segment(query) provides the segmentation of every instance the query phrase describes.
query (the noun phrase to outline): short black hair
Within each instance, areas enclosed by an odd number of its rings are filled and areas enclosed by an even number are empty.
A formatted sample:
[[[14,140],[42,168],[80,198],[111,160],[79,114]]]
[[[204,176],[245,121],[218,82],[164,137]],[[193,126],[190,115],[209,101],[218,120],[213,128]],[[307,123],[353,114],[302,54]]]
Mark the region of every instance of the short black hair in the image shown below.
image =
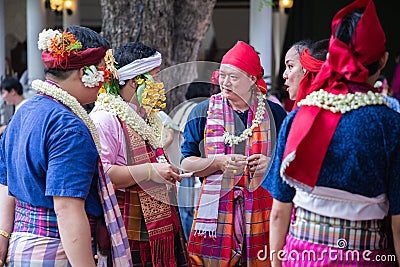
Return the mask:
[[[86,27],[76,25],[72,25],[72,26],[67,27],[66,31],[71,33],[82,43],[82,47],[81,50],[85,50],[89,48],[103,47],[103,48],[107,49],[111,48],[108,42],[102,35],[91,29]]]
[[[118,67],[122,67],[138,59],[147,58],[153,56],[157,51],[157,50],[151,47],[147,46],[140,42],[130,42],[115,50],[114,57],[117,63]]]
[[[310,39],[306,39],[298,41],[291,45],[289,49],[294,47],[299,56],[306,48],[310,48],[313,43],[314,42]]]
[[[2,80],[1,85],[0,84],[2,91],[3,89],[5,90],[9,92],[10,92],[14,89],[17,93],[19,95],[23,95],[23,88],[21,84],[16,78],[12,77],[7,77]]]
[[[316,59],[323,61],[327,60],[326,59],[326,56],[328,52],[329,44],[330,39],[321,39],[323,40],[316,41],[309,47],[310,55]]]

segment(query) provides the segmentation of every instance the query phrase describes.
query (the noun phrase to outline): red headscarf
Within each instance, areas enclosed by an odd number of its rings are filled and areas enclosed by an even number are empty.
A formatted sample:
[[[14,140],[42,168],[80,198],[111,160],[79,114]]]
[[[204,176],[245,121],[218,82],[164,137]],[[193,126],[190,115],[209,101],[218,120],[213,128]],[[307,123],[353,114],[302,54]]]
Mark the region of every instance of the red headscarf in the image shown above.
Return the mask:
[[[368,70],[364,67],[379,60],[385,51],[385,36],[381,26],[372,0],[358,0],[339,11],[335,16],[332,23],[332,34],[329,47],[329,57],[322,66],[312,85],[311,89],[316,90],[323,88],[327,91],[336,94],[345,94],[349,93],[349,87],[343,80],[356,83],[365,83],[368,77]],[[283,177],[291,183],[310,191],[316,184],[325,155],[331,140],[342,115],[341,113],[336,113],[313,106],[302,106],[296,115],[290,130],[284,155],[281,170]],[[365,9],[356,28],[350,45],[344,43],[334,37],[337,28],[343,18],[358,9]]]
[[[67,57],[61,61],[50,52],[46,51],[42,52],[42,60],[46,68],[52,68],[65,70],[69,70],[78,69],[82,67],[87,66],[98,64],[104,57],[106,53],[106,49],[102,47],[97,47],[95,48],[89,48],[85,50],[74,53],[72,53]]]
[[[251,75],[255,76],[257,79],[256,84],[262,93],[265,94],[267,91],[267,86],[264,80],[263,81],[264,70],[260,63],[260,59],[253,47],[242,41],[238,41],[235,46],[228,51],[222,58],[221,64],[229,64],[234,66],[246,72]]]
[[[297,108],[297,103],[303,99],[309,94],[315,90],[311,88],[312,81],[313,81],[320,70],[324,62],[325,61],[319,60],[311,56],[308,49],[307,48],[301,53],[300,57],[300,61],[302,66],[306,71],[303,77],[300,82],[298,92],[293,106],[293,110]]]

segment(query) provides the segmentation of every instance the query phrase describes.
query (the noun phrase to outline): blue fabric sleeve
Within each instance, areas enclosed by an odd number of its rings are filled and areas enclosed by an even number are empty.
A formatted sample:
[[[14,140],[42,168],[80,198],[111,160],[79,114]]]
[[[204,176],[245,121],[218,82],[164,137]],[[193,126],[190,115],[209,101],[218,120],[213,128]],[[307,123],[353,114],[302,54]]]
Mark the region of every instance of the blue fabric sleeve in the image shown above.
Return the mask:
[[[97,158],[93,156],[97,153],[89,131],[83,131],[79,129],[68,127],[67,129],[58,131],[51,136],[48,144],[49,150],[49,158],[48,167],[46,175],[46,185],[45,196],[61,196],[76,197],[85,199],[88,195],[94,175],[96,171],[97,162]]]
[[[7,173],[4,158],[5,160],[4,151],[4,142],[3,137],[0,142],[0,184],[5,185],[7,185]]]
[[[392,171],[389,173],[390,179],[389,177],[388,191],[389,207],[389,211],[391,215],[396,215],[400,214],[400,142],[398,142],[397,145],[392,152],[391,158],[392,158],[389,168]]]
[[[184,140],[181,146],[182,159],[187,157],[194,156],[201,157],[201,151],[200,146],[202,145],[204,138],[204,131],[207,117],[207,113],[209,101],[207,100],[200,103],[193,108],[189,115],[184,129],[183,136]]]
[[[280,168],[282,161],[283,156],[285,149],[287,137],[295,114],[296,113],[292,112],[284,119],[283,123],[278,135],[277,145],[275,154],[272,160],[273,161],[269,172],[266,172],[262,186],[269,191],[272,196],[276,199],[282,202],[291,202],[295,195],[295,189],[284,182],[280,175]]]
[[[268,105],[269,105],[273,115],[276,129],[276,130],[278,133],[284,120],[287,115],[286,111],[279,105],[269,100],[267,100]]]

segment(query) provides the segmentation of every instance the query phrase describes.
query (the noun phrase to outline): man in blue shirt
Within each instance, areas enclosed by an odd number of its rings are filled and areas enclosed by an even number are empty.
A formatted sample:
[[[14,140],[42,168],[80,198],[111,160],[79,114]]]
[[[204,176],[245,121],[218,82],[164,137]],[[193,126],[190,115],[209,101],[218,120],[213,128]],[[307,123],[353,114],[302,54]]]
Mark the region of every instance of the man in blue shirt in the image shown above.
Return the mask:
[[[38,264],[84,266],[95,266],[92,250],[89,220],[103,215],[97,189],[99,175],[97,162],[99,148],[95,129],[82,105],[95,101],[104,77],[98,66],[104,65],[103,59],[109,46],[107,41],[97,33],[85,27],[72,26],[63,31],[44,30],[39,36],[38,46],[42,51],[42,59],[45,65],[46,81],[35,80],[31,86],[39,92],[16,112],[5,131],[0,146],[0,202],[3,206],[0,210],[0,266],[4,264],[9,240],[7,264],[13,266],[30,266]]]

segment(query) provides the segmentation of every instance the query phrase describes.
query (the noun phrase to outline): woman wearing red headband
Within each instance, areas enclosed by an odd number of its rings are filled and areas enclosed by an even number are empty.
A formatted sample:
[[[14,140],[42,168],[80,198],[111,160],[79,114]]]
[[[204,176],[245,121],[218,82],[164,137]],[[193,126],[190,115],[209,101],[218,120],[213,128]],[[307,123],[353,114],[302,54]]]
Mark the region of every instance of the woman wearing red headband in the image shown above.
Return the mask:
[[[267,168],[275,142],[275,135],[286,113],[279,105],[264,99],[267,88],[263,78],[263,72],[258,55],[252,47],[243,42],[239,42],[224,55],[220,66],[219,79],[221,94],[212,95],[210,99],[201,103],[192,110],[184,131],[184,142],[182,146],[182,168],[200,177],[205,177],[203,184],[188,246],[192,264],[196,266],[269,266],[270,262],[264,258],[269,236],[269,212],[271,205],[271,195],[259,185]]]
[[[289,112],[292,108],[294,109],[293,101],[295,100],[297,95],[300,81],[303,77],[305,73],[305,70],[302,65],[300,61],[300,55],[305,49],[309,48],[312,43],[312,40],[302,40],[293,44],[288,50],[285,55],[284,64],[285,62],[285,69],[282,76],[285,81],[284,83],[284,87],[288,93],[288,101],[285,100],[285,107]]]
[[[312,93],[297,104],[301,107],[288,116],[283,125],[278,140],[277,155],[283,154],[283,162],[280,168],[280,175],[269,176],[266,186],[274,198],[271,216],[271,247],[276,253],[272,261],[275,266],[372,266],[394,266],[393,258],[384,225],[386,216],[391,217],[397,260],[399,260],[400,220],[400,198],[398,193],[400,189],[400,115],[387,107],[382,97],[372,86],[386,63],[388,55],[385,51],[385,36],[378,19],[373,0],[357,0],[337,13],[332,22],[332,34],[329,47],[329,55],[311,86]]]

